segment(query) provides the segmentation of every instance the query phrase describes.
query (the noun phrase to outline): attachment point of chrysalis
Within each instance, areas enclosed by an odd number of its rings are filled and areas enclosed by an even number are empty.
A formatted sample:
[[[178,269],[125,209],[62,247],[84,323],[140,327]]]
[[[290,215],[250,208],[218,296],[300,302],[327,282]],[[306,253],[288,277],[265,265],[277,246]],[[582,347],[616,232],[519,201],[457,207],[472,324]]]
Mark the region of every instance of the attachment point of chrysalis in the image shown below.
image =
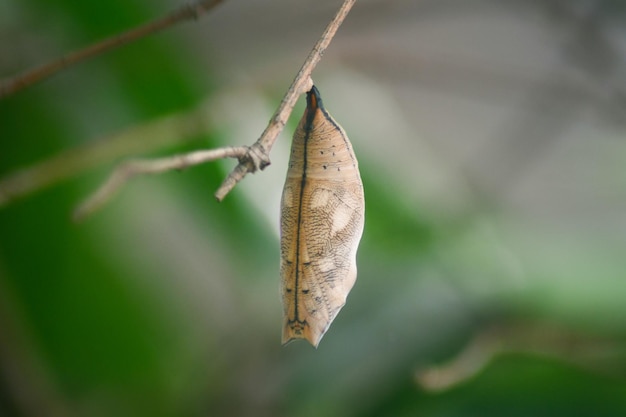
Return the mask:
[[[307,93],[307,107],[305,112],[306,116],[306,120],[305,129],[310,130],[313,124],[313,121],[318,110],[323,110],[323,106],[321,97],[318,89],[313,85]]]
[[[315,85],[312,85],[311,89],[307,92],[307,110],[316,110],[323,107],[322,104],[322,100],[319,91]]]

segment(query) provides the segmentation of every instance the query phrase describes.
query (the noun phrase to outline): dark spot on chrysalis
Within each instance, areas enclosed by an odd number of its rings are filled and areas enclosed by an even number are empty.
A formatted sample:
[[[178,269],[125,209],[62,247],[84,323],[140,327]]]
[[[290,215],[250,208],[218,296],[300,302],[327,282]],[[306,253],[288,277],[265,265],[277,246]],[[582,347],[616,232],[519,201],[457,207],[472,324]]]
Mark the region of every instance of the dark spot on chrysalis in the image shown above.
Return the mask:
[[[303,288],[302,292],[303,294],[307,294],[311,291],[308,289],[304,290]]]
[[[327,169],[327,165],[323,165],[323,169]]]

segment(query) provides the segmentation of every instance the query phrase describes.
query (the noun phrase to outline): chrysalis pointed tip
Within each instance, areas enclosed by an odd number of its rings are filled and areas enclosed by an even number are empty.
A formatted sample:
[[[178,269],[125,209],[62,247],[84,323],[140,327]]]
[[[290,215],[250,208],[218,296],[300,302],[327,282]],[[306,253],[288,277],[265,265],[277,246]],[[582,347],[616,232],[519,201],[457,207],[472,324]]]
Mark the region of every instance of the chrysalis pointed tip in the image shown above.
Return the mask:
[[[315,348],[317,348],[325,332],[316,332],[307,325],[302,327],[287,325],[283,329],[282,339],[281,342],[282,346],[285,346],[296,340],[301,339],[305,340]]]
[[[316,349],[317,349],[321,339],[315,340],[310,339],[307,337],[290,337],[290,338],[282,340],[282,346],[286,346],[297,340],[305,340],[312,346]]]

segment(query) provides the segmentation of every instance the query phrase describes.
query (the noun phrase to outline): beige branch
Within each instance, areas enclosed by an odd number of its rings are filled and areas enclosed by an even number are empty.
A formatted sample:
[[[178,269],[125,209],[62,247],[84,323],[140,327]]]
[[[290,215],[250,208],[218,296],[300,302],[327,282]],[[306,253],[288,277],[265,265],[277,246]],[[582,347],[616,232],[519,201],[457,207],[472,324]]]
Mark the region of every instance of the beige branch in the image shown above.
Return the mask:
[[[262,135],[252,146],[229,147],[193,152],[189,154],[153,160],[139,160],[123,163],[114,171],[106,182],[76,210],[75,217],[80,220],[100,207],[122,186],[133,176],[146,173],[157,173],[186,167],[224,158],[236,158],[240,161],[216,192],[216,197],[220,202],[233,187],[247,174],[266,167],[270,163],[268,154],[286,123],[291,113],[299,95],[309,90],[312,85],[311,74],[331,40],[356,0],[345,0],[343,4],[310,53]],[[205,109],[202,108],[191,114],[184,113],[168,117],[121,133],[77,149],[70,150],[27,168],[15,172],[0,180],[0,207],[43,188],[67,179],[92,167],[134,152],[145,152],[146,142],[137,138],[152,137],[150,144],[160,143],[165,144],[172,143],[176,133],[185,137],[190,137],[207,130]],[[199,2],[205,7],[212,2]]]
[[[222,2],[224,0],[204,0],[184,6],[162,18],[106,39],[80,50],[68,54],[56,60],[35,68],[26,71],[0,84],[0,99],[49,77],[61,70],[96,55],[131,42],[185,20],[196,19]]]
[[[345,0],[342,5],[321,36],[309,54],[265,130],[255,144],[250,148],[249,157],[243,159],[225,180],[215,194],[217,200],[222,201],[238,182],[242,180],[247,173],[254,172],[258,169],[264,169],[270,162],[268,154],[287,121],[299,96],[310,89],[312,85],[311,74],[345,18],[354,4],[357,0]]]
[[[220,159],[229,158],[242,158],[248,153],[248,147],[241,147],[225,147],[212,150],[204,150],[187,153],[164,158],[148,160],[130,160],[118,165],[105,182],[83,203],[76,209],[73,216],[76,221],[80,221],[103,205],[109,199],[114,195],[116,191],[133,177],[140,174],[153,174],[160,173],[176,169],[180,169]]]
[[[76,210],[74,218],[78,220],[82,219],[100,207],[112,196],[114,192],[127,182],[131,177],[139,174],[158,173],[174,169],[178,169],[218,159],[229,157],[238,158],[239,162],[224,181],[215,195],[220,202],[236,184],[248,174],[263,169],[270,164],[269,152],[286,123],[299,96],[312,87],[311,72],[315,67],[343,21],[356,0],[345,0],[341,7],[309,54],[261,137],[251,147],[230,147],[204,151],[199,151],[188,154],[153,160],[137,160],[124,163],[117,168],[103,185]]]
[[[159,148],[190,141],[212,129],[207,113],[207,106],[203,106],[192,112],[183,112],[163,117],[138,126],[133,127],[120,132],[63,152],[27,167],[18,170],[0,179],[0,207],[52,185],[66,180],[101,165],[133,155],[149,152]]]

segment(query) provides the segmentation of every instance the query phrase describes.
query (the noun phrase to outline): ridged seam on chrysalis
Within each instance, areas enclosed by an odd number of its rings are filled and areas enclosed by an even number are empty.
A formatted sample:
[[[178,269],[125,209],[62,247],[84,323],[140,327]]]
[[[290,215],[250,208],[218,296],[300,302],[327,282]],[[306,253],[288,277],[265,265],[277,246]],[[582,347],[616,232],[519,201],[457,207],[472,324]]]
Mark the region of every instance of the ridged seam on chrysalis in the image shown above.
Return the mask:
[[[314,96],[317,89],[313,86],[311,91],[316,90],[313,94],[310,91],[307,95],[307,110],[305,128],[305,134],[303,148],[303,166],[300,186],[298,216],[296,226],[296,254],[294,292],[295,296],[294,301],[294,319],[289,321],[290,324],[297,323],[303,327],[307,325],[307,320],[299,320],[298,304],[299,302],[298,295],[300,275],[300,250],[302,223],[302,208],[304,197],[303,199],[306,184],[308,143],[311,131],[313,130],[313,121],[315,117],[316,111],[312,111],[313,107],[311,100],[316,98],[316,103],[318,103],[317,97]],[[318,109],[316,104],[315,109]]]

